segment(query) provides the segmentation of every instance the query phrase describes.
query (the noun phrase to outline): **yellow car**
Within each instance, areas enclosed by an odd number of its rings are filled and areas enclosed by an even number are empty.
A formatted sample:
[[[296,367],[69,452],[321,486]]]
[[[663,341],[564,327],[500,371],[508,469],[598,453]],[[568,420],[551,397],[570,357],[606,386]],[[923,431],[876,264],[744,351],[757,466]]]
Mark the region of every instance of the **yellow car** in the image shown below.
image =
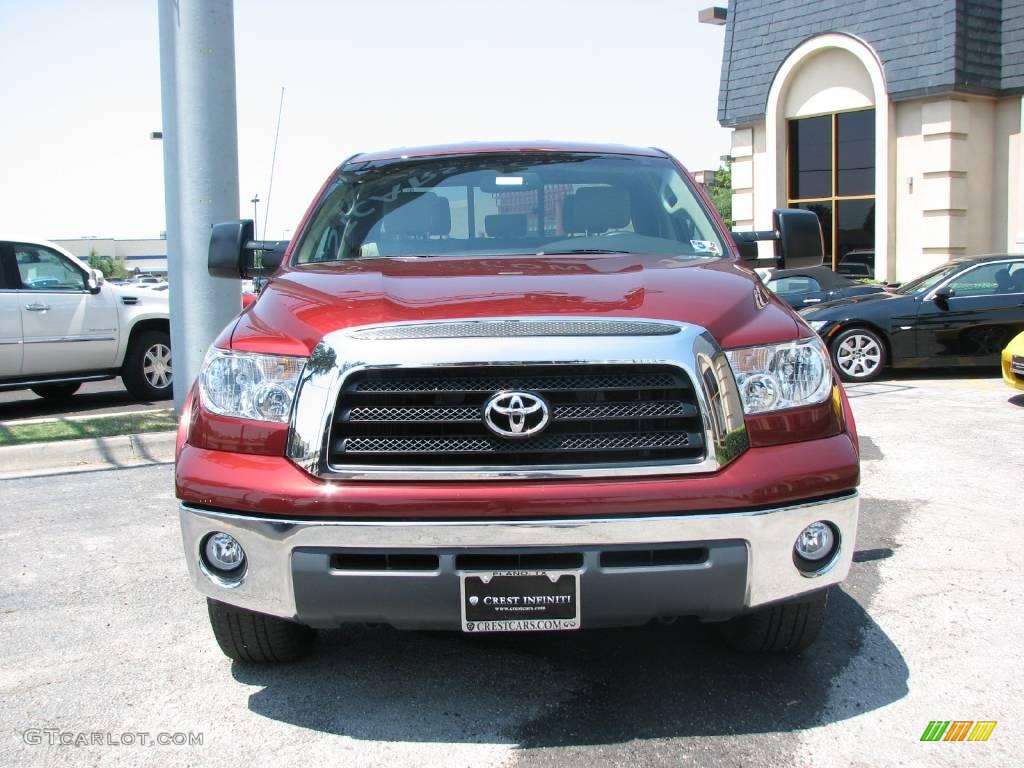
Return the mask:
[[[1020,390],[1024,390],[1024,331],[1013,339],[1002,352],[1001,361],[1003,378],[1008,385]]]

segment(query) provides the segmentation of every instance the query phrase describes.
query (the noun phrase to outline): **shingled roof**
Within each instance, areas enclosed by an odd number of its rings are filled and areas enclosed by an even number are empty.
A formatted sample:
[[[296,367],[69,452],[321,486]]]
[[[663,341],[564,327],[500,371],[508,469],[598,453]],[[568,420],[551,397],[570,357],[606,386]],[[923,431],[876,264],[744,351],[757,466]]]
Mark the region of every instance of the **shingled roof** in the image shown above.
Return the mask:
[[[960,92],[990,95],[1024,93],[1024,0],[810,0],[729,0],[718,114],[721,125],[735,126],[763,119],[769,89],[777,70],[792,50],[813,36],[832,31],[857,36],[873,48],[883,64],[889,96],[896,101],[932,94]]]

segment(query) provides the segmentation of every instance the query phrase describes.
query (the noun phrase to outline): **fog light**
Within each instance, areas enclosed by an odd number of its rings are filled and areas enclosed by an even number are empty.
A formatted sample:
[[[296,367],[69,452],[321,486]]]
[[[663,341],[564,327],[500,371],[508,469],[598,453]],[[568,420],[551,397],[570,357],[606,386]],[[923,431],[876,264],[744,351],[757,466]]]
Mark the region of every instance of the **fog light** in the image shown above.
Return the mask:
[[[233,572],[239,570],[245,563],[245,553],[239,542],[231,536],[225,533],[217,532],[208,537],[203,548],[206,561],[209,566],[221,572]]]
[[[817,521],[804,528],[796,539],[794,550],[797,557],[802,560],[809,561],[816,564],[828,557],[834,551],[836,542],[836,535],[831,525],[822,521]]]

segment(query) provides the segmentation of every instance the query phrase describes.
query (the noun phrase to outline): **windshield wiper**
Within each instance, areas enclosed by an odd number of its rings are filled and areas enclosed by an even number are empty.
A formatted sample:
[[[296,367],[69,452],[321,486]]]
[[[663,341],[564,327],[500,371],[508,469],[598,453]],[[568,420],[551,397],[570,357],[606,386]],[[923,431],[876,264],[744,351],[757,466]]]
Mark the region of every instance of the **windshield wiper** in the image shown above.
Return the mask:
[[[570,249],[550,251],[538,251],[535,255],[539,256],[554,255],[596,254],[618,254],[627,253],[627,251],[608,249],[579,248],[581,249]]]

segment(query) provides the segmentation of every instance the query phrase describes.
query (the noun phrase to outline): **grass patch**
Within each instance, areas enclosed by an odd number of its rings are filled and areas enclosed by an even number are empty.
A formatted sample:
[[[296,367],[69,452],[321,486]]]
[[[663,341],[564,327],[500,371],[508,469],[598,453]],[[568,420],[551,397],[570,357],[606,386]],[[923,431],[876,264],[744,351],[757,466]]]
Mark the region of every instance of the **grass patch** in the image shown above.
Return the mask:
[[[134,414],[71,420],[65,419],[29,424],[0,426],[0,447],[32,443],[51,442],[78,439],[103,437],[150,432],[171,431],[176,428],[176,415],[172,410],[163,412]]]

